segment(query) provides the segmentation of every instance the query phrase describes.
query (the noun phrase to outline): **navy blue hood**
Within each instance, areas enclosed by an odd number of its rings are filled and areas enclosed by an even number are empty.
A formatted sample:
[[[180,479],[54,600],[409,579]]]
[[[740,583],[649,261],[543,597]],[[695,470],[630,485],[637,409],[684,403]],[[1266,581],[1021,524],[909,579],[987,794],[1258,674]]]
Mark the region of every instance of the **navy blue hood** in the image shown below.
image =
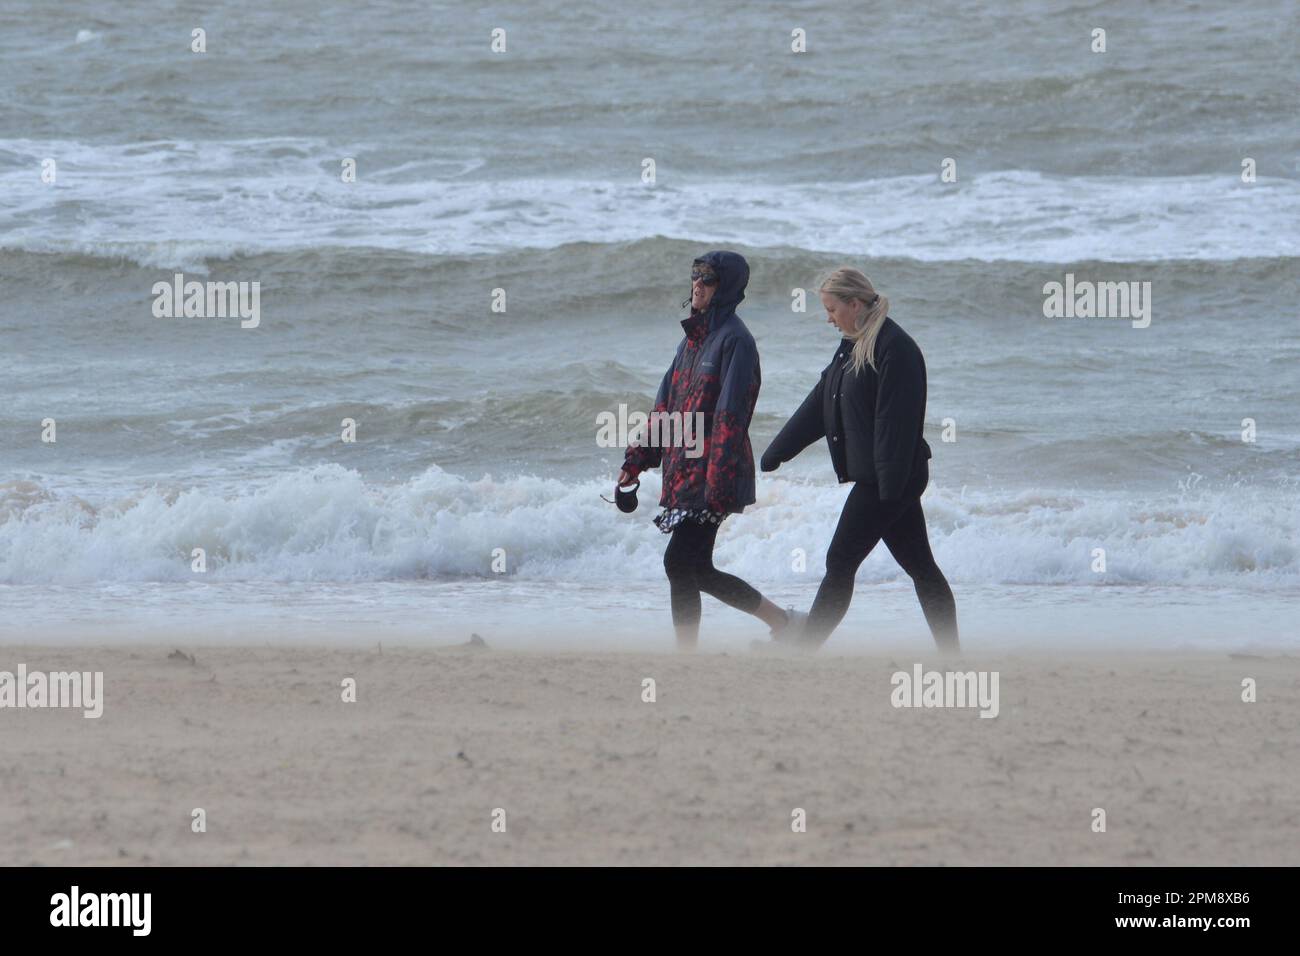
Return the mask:
[[[750,271],[747,261],[741,254],[730,251],[709,251],[693,260],[695,264],[702,263],[709,265],[721,279],[708,308],[709,327],[713,328],[735,313],[736,308],[744,298]]]

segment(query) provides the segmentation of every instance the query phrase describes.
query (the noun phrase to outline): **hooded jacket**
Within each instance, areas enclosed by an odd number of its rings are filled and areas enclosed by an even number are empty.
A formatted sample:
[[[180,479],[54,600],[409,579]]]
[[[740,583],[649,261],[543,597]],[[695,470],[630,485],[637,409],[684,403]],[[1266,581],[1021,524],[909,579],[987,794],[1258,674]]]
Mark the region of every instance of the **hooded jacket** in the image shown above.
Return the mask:
[[[748,430],[762,381],[755,341],[735,310],[744,297],[750,268],[741,254],[715,250],[695,260],[710,266],[720,278],[708,308],[681,321],[685,335],[658,389],[654,409],[655,413],[680,413],[684,417],[702,413],[703,434],[702,454],[690,458],[684,445],[632,444],[627,450],[623,467],[633,478],[646,469],[663,465],[662,507],[688,509],[705,508],[722,513],[740,512],[756,500],[754,463]]]
[[[816,385],[763,454],[778,463],[789,461],[817,439],[826,437],[837,479],[842,483],[852,481],[877,486],[881,501],[899,500],[912,477],[918,476],[933,453],[923,437],[926,402],[926,371],[923,355],[911,336],[886,316],[875,343],[876,371],[866,364],[858,374],[851,369],[852,340],[844,338]]]

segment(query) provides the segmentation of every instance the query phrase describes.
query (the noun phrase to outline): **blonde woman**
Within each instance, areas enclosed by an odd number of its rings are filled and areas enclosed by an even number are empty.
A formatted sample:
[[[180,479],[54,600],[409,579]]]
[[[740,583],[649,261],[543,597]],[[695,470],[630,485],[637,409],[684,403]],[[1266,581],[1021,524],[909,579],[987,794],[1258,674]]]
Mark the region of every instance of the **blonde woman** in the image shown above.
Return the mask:
[[[911,337],[888,316],[889,303],[861,271],[844,266],[831,273],[819,287],[827,319],[843,336],[834,356],[814,388],[761,457],[761,470],[770,473],[820,438],[826,438],[836,476],[841,483],[853,482],[826,557],[826,573],[806,622],[779,632],[775,639],[814,649],[825,641],[847,613],[858,568],[881,539],[906,573],[911,577],[932,635],[941,650],[956,652],[958,643],[955,603],[947,581],[932,557],[920,497],[928,483],[931,451],[922,434],[926,404],[926,371],[923,355]]]

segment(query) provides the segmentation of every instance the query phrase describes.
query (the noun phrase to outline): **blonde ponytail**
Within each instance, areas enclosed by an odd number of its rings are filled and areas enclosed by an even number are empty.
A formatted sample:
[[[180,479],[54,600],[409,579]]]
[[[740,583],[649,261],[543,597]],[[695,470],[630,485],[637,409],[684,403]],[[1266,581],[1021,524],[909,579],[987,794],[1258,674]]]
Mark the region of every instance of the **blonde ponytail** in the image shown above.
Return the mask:
[[[874,351],[876,339],[889,309],[889,299],[877,292],[867,276],[858,270],[850,267],[839,267],[826,276],[820,285],[819,291],[832,295],[844,302],[856,299],[866,304],[866,311],[855,332],[848,336],[854,342],[851,360],[855,374],[867,365],[876,370]]]

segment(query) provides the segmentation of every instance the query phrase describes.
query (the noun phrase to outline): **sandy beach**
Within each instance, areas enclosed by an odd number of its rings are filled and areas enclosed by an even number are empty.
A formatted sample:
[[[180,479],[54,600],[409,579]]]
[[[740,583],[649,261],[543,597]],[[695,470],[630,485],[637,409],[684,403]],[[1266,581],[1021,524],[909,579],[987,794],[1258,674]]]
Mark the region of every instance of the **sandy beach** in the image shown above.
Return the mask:
[[[103,715],[90,720],[74,709],[0,709],[0,860],[9,865],[374,864],[433,865],[659,865],[1296,864],[1300,852],[1300,659],[1290,656],[1011,656],[950,662],[881,655],[796,659],[705,653],[690,655],[393,648],[254,647],[188,648],[138,645],[90,648],[0,647],[0,671],[103,671]],[[891,705],[891,674],[924,668],[999,672],[999,713],[987,720],[974,708],[900,708]],[[1244,678],[1256,680],[1258,701],[1241,701]],[[1093,832],[1094,808],[1106,812],[1106,832]],[[195,808],[203,809],[207,832],[192,831]],[[806,813],[806,832],[793,832],[796,808]],[[356,702],[343,701],[347,678],[355,680]],[[655,702],[643,701],[646,678],[654,680]]]

